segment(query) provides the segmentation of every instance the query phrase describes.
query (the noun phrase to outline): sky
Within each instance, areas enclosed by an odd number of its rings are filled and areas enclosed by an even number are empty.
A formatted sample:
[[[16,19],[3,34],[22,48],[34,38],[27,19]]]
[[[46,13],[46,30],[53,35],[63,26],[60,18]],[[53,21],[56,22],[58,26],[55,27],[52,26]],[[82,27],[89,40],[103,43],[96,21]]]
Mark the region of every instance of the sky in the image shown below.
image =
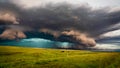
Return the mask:
[[[72,47],[75,48],[80,48],[93,47],[97,44],[96,40],[100,40],[105,38],[118,37],[120,36],[120,4],[119,6],[120,2],[119,0],[1,0],[0,3],[0,40],[15,40],[27,38],[27,39],[32,38],[39,38],[48,39],[53,41],[68,42],[73,43],[77,46]]]
[[[27,7],[38,6],[38,5],[51,2],[51,3],[64,2],[68,2],[74,4],[79,4],[84,3],[88,4],[93,7],[110,7],[108,6],[115,7],[119,7],[120,5],[120,1],[118,0],[34,0],[36,1],[32,0],[17,0],[18,1],[16,2],[20,1],[20,4],[25,5]],[[15,0],[13,0],[15,1],[17,1]]]
[[[113,8],[114,7],[113,11],[114,10],[120,10],[120,1],[118,0],[35,0],[37,1],[32,0],[17,0],[17,3],[19,1],[19,5],[25,8],[30,8],[42,5],[49,3],[56,3],[65,2],[73,4],[77,5],[76,4],[78,5],[83,4],[87,4],[94,8],[102,8],[109,7]],[[120,30],[116,30],[116,31],[109,32],[102,35],[101,36],[113,37],[114,36],[120,36],[120,31],[119,33]],[[119,26],[118,25],[120,24],[117,24],[118,28]],[[13,1],[16,2],[16,0]]]

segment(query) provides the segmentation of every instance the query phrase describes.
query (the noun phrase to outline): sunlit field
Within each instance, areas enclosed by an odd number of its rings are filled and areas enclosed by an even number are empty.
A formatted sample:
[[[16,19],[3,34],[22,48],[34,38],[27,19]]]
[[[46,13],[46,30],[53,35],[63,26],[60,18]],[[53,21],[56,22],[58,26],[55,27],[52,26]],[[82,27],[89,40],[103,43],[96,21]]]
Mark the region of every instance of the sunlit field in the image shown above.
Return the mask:
[[[26,48],[20,47],[4,46],[0,46],[0,68],[120,68],[120,53],[118,52],[96,52],[81,50],[74,50],[58,49],[50,49],[34,48]]]

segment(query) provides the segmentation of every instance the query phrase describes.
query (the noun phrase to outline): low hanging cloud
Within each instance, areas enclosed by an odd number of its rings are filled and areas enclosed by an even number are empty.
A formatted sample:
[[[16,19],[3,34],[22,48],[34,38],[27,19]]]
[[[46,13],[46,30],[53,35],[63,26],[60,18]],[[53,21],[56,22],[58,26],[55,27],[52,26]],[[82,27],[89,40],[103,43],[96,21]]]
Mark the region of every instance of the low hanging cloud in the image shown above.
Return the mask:
[[[14,14],[13,14],[9,12],[4,11],[0,11],[0,22],[1,20],[0,24],[19,24],[19,22],[17,22],[17,20]]]
[[[96,44],[95,40],[93,38],[87,37],[87,35],[83,33],[79,33],[81,32],[70,30],[72,31],[67,31],[61,32],[65,35],[70,36],[74,39],[75,39],[75,42],[79,44],[81,44],[88,47],[91,46],[95,46]]]
[[[26,38],[26,35],[22,32],[18,30],[12,29],[6,29],[0,36],[0,38],[4,39],[2,40],[6,39],[11,40],[15,40],[19,39]]]
[[[2,33],[0,34],[0,38],[3,39],[8,39],[13,40],[11,39],[19,38],[36,37],[45,38],[57,41],[65,41],[73,43],[79,47],[83,46],[84,47],[88,47],[95,46],[96,44],[95,40],[99,38],[100,35],[110,31],[117,30],[114,28],[113,30],[111,27],[119,23],[120,21],[120,10],[114,10],[110,8],[106,8],[96,9],[89,6],[88,4],[76,5],[65,3],[59,3],[55,4],[49,3],[43,6],[32,7],[27,9],[20,7],[22,6],[16,5],[16,2],[6,1],[8,2],[0,2],[0,11],[4,10],[12,12],[12,14],[11,14],[8,12],[4,12],[4,14],[0,16],[0,23],[3,23],[6,21],[12,22],[12,23],[8,25],[4,24],[5,27],[4,27],[3,31],[0,29]],[[1,26],[3,26],[3,24],[2,25],[0,25]],[[16,28],[16,30],[13,29]],[[44,34],[46,36],[43,36]],[[10,6],[9,8],[7,7]],[[50,36],[52,37],[47,37]],[[19,21],[19,25],[18,23]],[[10,37],[9,35],[10,33]],[[41,35],[42,33],[43,35]]]

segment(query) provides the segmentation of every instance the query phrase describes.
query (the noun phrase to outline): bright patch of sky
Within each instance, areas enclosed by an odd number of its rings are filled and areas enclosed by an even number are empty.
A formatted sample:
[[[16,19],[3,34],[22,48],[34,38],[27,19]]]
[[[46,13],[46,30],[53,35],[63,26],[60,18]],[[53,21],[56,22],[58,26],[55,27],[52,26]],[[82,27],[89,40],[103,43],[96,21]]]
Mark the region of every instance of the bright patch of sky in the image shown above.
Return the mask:
[[[111,31],[106,33],[100,36],[102,37],[100,38],[104,37],[113,37],[120,36],[120,28],[119,30]]]
[[[98,44],[94,47],[92,48],[99,49],[120,49],[120,46],[119,45],[109,44]]]

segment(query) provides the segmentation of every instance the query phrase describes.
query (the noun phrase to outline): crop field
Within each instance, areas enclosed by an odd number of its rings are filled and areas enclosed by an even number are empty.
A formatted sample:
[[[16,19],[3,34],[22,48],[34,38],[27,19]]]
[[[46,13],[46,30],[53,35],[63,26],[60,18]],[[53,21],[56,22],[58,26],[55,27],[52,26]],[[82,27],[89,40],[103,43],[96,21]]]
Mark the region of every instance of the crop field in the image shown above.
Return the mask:
[[[96,52],[81,50],[74,50],[58,49],[53,49],[37,48],[31,48],[21,47],[5,46],[0,46],[0,68],[120,68],[120,52]]]

